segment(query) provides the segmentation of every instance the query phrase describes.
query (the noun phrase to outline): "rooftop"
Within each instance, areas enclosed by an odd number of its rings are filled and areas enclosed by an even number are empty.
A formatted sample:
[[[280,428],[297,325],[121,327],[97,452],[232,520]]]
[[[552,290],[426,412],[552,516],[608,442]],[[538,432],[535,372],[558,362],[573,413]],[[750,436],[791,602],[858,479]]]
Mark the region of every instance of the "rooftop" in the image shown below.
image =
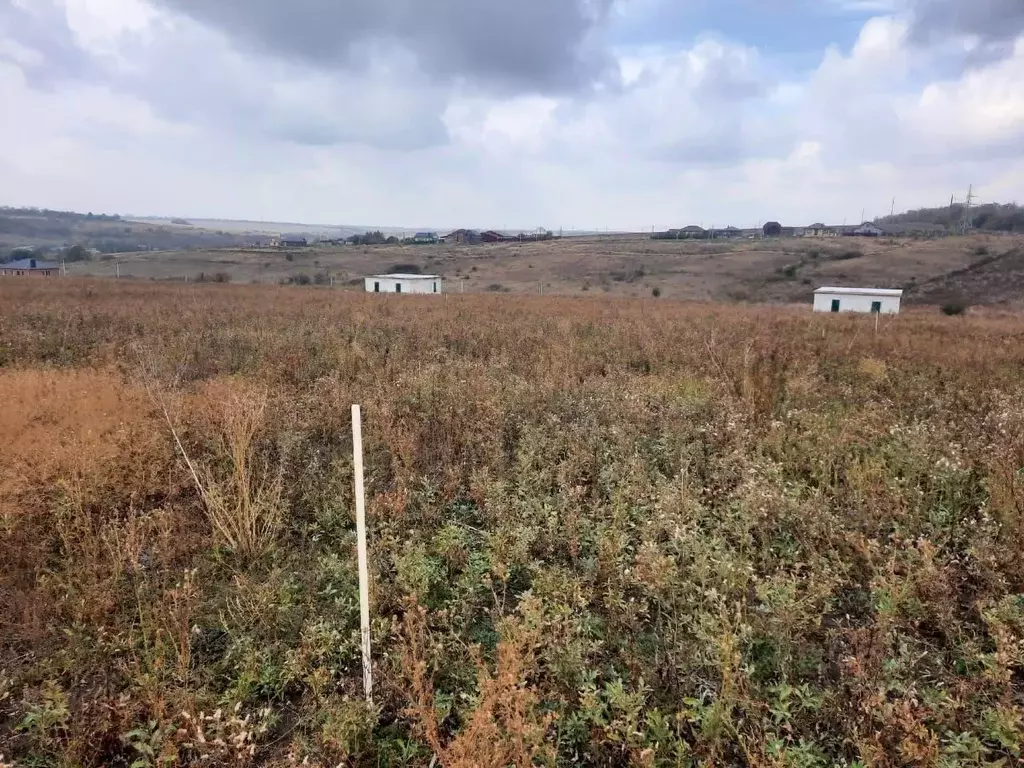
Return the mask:
[[[0,264],[0,269],[10,269],[29,270],[33,269],[44,270],[48,270],[59,269],[59,265],[35,259],[22,259],[20,260],[12,261],[5,264]]]
[[[436,275],[412,274],[394,273],[389,274],[373,275],[372,278],[412,280],[434,280],[441,279]]]
[[[830,287],[823,287],[816,290],[815,294],[861,295],[879,296],[886,297],[902,297],[904,291],[896,289],[860,288]]]

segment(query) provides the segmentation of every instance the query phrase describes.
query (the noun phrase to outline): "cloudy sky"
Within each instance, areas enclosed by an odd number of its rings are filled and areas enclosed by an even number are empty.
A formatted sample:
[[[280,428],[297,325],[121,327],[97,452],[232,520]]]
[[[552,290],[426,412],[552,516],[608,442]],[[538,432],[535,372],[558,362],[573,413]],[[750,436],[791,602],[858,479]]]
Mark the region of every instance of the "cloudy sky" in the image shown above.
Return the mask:
[[[766,219],[839,222],[887,213],[894,196],[898,208],[940,204],[973,184],[985,201],[1024,201],[1024,0],[0,0],[0,203],[123,213],[351,224],[640,229],[691,224],[751,226]]]

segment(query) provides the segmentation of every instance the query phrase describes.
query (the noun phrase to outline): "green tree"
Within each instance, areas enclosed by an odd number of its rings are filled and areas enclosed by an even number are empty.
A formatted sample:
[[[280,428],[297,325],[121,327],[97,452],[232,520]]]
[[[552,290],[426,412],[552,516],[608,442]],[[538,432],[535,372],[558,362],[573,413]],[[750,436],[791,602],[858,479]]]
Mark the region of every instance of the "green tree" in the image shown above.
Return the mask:
[[[67,249],[64,255],[64,260],[69,263],[75,262],[86,261],[90,260],[90,253],[85,247],[79,244],[77,244]]]

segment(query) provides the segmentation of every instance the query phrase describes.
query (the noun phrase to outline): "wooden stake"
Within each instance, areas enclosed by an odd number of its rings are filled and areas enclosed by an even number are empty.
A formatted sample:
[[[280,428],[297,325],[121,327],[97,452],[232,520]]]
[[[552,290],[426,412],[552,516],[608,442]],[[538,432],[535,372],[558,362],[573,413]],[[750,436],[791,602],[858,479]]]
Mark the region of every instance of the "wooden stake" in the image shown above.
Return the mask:
[[[361,409],[359,405],[352,405],[352,423],[357,536],[362,655],[364,690],[368,706],[372,706],[372,680],[371,647],[369,608],[369,587],[363,461],[361,425]]]

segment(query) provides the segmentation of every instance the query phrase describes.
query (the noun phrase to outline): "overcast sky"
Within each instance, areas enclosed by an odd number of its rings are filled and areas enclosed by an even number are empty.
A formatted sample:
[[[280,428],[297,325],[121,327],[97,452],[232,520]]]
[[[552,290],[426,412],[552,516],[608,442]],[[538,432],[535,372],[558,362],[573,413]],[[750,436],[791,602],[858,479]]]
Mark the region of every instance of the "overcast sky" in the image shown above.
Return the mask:
[[[649,229],[690,224],[750,226],[770,218],[796,225],[819,220],[838,223],[887,213],[894,197],[898,209],[941,204],[973,184],[985,201],[1024,201],[1024,0],[153,0],[0,0],[0,203],[101,212],[369,225]]]

